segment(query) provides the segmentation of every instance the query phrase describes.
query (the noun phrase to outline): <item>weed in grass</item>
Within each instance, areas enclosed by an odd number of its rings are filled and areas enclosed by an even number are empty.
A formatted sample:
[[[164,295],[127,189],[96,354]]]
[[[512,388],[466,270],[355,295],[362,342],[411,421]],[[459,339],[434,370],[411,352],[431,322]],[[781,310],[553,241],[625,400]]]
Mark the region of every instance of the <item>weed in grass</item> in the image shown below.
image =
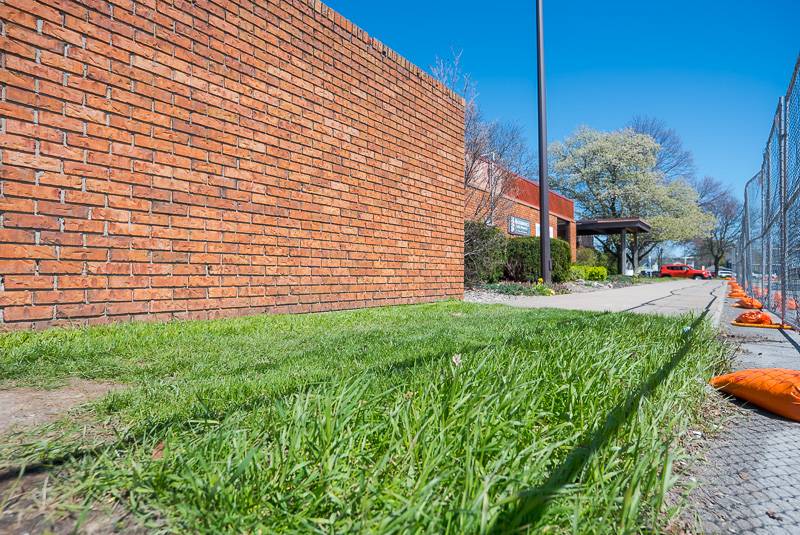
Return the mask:
[[[120,437],[100,449],[75,451],[63,465],[68,475],[61,484],[89,501],[115,499],[142,517],[157,517],[167,530],[206,532],[499,532],[529,494],[547,495],[546,506],[519,528],[586,533],[621,533],[660,529],[663,497],[672,483],[673,438],[691,422],[704,395],[703,381],[720,367],[722,351],[710,328],[702,322],[685,334],[688,318],[517,309],[451,303],[299,316],[267,316],[218,321],[116,326],[0,337],[0,377],[17,382],[54,384],[75,375],[129,382],[130,390],[113,393],[96,406],[96,415],[116,420]],[[51,451],[71,451],[56,438],[59,449],[48,442],[0,452],[8,457],[47,460]]]

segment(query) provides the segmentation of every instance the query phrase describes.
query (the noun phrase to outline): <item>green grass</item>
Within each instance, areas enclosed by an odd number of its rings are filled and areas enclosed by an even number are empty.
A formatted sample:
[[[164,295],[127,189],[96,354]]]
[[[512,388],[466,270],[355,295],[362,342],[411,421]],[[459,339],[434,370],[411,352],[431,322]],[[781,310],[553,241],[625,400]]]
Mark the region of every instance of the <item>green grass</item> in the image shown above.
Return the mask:
[[[535,529],[555,533],[630,533],[660,529],[671,513],[662,500],[671,483],[676,438],[696,417],[706,378],[721,367],[723,351],[706,323],[684,318],[517,309],[452,302],[435,304],[296,316],[262,316],[218,321],[123,325],[0,335],[0,380],[15,384],[54,386],[70,377],[130,382],[130,390],[112,393],[92,407],[91,419],[111,422],[114,432],[94,441],[91,430],[0,447],[0,463],[42,462],[62,467],[53,492],[78,497],[88,505],[119,500],[144,522],[156,519],[163,530],[176,532],[471,533]],[[163,443],[163,457],[152,454]]]

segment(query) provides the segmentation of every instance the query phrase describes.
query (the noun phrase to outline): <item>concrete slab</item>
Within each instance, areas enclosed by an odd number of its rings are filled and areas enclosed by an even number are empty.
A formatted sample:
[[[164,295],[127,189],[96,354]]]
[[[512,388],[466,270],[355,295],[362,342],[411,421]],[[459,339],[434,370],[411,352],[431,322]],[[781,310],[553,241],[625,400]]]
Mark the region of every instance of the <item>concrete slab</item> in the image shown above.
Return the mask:
[[[482,303],[490,302],[524,308],[554,308],[575,310],[650,313],[669,315],[677,315],[689,312],[699,313],[713,306],[724,289],[722,281],[673,280],[666,282],[658,282],[592,292],[550,296],[504,296],[495,300],[480,299]]]
[[[706,464],[700,468],[698,478],[700,485],[691,498],[704,533],[800,534],[800,424],[773,415],[731,398],[730,402],[736,404],[740,409],[718,438],[711,443]],[[793,332],[731,326],[730,322],[743,310],[731,307],[730,302],[724,306],[721,327],[735,347],[734,369],[773,367],[800,369],[800,336]]]

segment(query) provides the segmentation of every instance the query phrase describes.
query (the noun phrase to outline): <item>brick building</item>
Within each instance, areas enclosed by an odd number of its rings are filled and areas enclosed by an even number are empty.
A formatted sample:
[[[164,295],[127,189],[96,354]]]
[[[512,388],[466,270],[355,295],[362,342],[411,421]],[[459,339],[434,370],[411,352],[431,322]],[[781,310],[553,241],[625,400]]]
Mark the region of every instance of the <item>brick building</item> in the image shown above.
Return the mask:
[[[195,0],[6,0],[0,4],[0,119],[0,329],[137,319],[206,318],[263,312],[304,312],[428,301],[463,295],[463,100],[317,0]]]
[[[502,185],[497,186],[497,180],[490,179],[491,165],[488,161],[482,161],[477,167],[473,178],[466,188],[465,195],[465,218],[485,220],[490,210],[489,205],[495,202],[493,223],[511,236],[540,236],[539,184],[503,169]],[[573,201],[551,190],[549,195],[550,221],[550,237],[561,239],[569,243],[574,262],[575,258],[577,243]],[[492,188],[497,192],[492,196],[487,192]]]

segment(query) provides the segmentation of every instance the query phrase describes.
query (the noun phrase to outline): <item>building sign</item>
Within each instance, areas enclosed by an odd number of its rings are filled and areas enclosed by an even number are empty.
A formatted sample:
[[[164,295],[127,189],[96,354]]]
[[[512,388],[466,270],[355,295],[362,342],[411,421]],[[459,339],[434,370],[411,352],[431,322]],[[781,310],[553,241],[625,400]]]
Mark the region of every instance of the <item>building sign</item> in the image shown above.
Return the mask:
[[[531,236],[531,226],[528,220],[512,216],[510,216],[508,222],[508,230],[509,234],[521,236]]]

